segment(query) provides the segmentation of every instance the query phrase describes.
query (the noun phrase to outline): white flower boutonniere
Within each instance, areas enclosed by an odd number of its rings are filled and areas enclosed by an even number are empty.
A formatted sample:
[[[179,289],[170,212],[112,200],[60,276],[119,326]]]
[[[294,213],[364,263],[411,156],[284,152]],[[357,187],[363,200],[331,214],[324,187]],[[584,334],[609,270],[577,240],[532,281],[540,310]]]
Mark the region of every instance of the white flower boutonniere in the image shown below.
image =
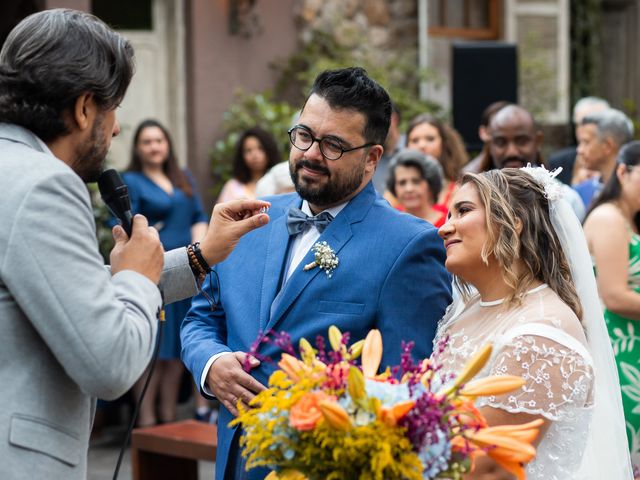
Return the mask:
[[[326,241],[315,243],[312,249],[315,255],[315,261],[304,266],[303,270],[307,271],[317,267],[324,271],[327,277],[331,278],[333,272],[339,263],[339,259],[331,247],[327,243]]]

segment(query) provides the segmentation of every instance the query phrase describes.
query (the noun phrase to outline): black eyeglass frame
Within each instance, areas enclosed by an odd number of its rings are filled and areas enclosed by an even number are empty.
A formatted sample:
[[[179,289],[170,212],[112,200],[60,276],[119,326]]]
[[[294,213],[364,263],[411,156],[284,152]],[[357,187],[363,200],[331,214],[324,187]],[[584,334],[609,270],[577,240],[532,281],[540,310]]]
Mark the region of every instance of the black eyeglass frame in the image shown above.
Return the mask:
[[[334,139],[338,142],[338,139],[334,137],[328,137],[316,138],[307,127],[300,125],[296,125],[287,131],[289,137],[290,143],[296,148],[302,151],[308,151],[312,147],[314,142],[318,143],[321,154],[329,160],[334,161],[338,160],[346,153],[356,150],[376,145],[376,142],[369,142],[360,146],[350,148],[346,149],[340,146],[341,152],[339,156],[335,158],[326,155],[322,147],[324,139]],[[305,130],[311,138],[311,142],[307,148],[302,148],[295,144],[291,135],[298,129]]]

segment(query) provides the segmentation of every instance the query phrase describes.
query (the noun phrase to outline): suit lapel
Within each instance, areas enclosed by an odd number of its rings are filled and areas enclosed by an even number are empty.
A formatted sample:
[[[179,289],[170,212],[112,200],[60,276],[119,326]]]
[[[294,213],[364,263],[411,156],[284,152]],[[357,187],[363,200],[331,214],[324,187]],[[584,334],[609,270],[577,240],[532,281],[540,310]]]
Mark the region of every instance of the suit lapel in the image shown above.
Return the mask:
[[[289,206],[285,207],[285,214],[274,220],[272,224],[266,253],[261,295],[260,308],[260,329],[264,332],[266,330],[270,315],[271,307],[278,292],[278,288],[283,272],[290,239],[286,225],[286,212],[291,206],[300,207],[301,200],[297,197]]]
[[[362,220],[375,200],[375,190],[370,182],[367,187],[355,197],[351,201],[330,224],[319,238],[318,242],[326,241],[339,258],[339,253],[353,236],[351,225]],[[326,277],[325,272],[318,267],[306,271],[302,270],[304,266],[314,261],[314,253],[310,250],[293,272],[274,301],[271,310],[272,314],[266,327],[265,331],[272,330],[301,293],[314,278],[319,275]],[[340,266],[335,270],[334,275],[340,275]],[[323,278],[322,281],[332,281],[332,278]]]

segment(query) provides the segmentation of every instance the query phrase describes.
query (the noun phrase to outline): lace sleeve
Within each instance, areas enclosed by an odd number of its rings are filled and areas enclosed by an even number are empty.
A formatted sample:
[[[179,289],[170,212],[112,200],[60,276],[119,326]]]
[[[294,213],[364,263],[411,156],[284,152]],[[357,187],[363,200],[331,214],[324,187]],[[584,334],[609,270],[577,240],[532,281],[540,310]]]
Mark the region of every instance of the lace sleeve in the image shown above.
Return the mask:
[[[515,413],[524,412],[536,415],[541,415],[553,421],[571,419],[578,409],[590,407],[593,401],[593,372],[591,358],[585,347],[572,337],[558,329],[542,325],[535,325],[539,331],[515,332],[499,344],[489,366],[489,375],[519,375],[527,382],[520,390],[500,396],[493,396],[478,400],[478,406],[489,406]]]

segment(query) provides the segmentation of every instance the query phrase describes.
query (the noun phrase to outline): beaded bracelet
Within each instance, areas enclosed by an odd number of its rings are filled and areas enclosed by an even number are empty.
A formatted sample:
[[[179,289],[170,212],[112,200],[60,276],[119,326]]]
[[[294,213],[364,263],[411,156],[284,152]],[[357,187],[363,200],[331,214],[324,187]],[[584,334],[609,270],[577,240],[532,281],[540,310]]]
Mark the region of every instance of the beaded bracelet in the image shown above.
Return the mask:
[[[187,248],[188,259],[189,261],[189,265],[194,275],[197,279],[199,283],[203,282],[209,270],[208,266],[207,269],[204,268],[199,260],[195,250],[194,245],[189,245]]]
[[[200,242],[195,242],[192,246],[193,248],[193,252],[201,268],[207,273],[211,270],[210,266],[208,264],[204,258],[204,257],[200,248]]]

